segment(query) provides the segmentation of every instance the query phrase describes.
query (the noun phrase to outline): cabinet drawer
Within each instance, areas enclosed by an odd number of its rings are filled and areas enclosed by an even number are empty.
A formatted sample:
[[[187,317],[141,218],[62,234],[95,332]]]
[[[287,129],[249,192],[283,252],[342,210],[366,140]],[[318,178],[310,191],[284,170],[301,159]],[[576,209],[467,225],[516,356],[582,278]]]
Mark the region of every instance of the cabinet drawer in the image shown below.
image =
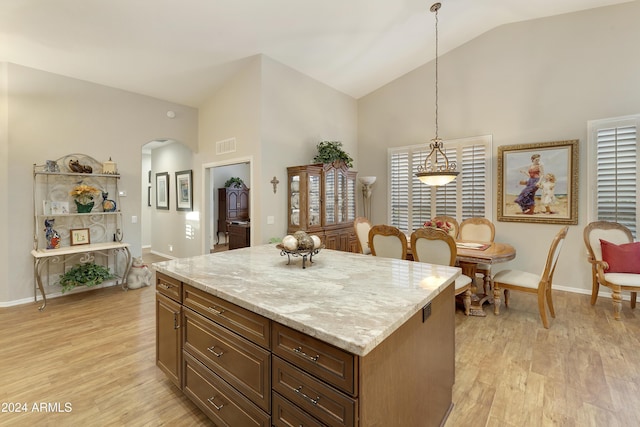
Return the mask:
[[[218,375],[246,396],[265,411],[270,411],[270,391],[271,385],[270,380],[271,360],[270,353],[262,348],[244,339],[206,318],[188,309],[184,309],[184,350],[190,353]]]
[[[272,334],[273,338],[272,348],[274,353],[286,360],[319,378],[337,387],[353,396],[357,396],[357,357],[349,353],[309,336],[274,322]]]
[[[272,417],[273,426],[278,427],[289,427],[293,426],[306,427],[323,427],[324,425],[282,397],[277,393],[273,393],[272,400],[273,404]]]
[[[181,302],[182,292],[182,283],[178,280],[160,273],[156,273],[156,290],[162,294],[176,301]]]
[[[322,422],[332,426],[354,427],[357,408],[357,401],[279,358],[274,356],[272,376],[273,390],[280,394],[294,404]]]
[[[212,419],[218,426],[246,426],[269,427],[271,423],[270,416],[261,410],[210,371],[194,358],[185,352],[184,356],[185,364],[184,372],[185,378],[184,393]]]
[[[198,313],[228,328],[255,343],[265,348],[270,348],[270,321],[266,318],[201,290],[188,285],[183,286],[183,297],[184,305],[192,309]]]

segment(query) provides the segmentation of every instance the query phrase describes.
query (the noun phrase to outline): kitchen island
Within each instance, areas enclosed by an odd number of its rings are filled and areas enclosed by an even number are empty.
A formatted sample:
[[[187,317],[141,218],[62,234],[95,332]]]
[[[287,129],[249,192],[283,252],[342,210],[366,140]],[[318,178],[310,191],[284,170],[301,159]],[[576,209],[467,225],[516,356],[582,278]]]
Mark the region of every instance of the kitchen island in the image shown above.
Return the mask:
[[[456,268],[323,249],[303,270],[301,258],[287,260],[273,244],[157,263],[157,364],[214,422],[221,425],[402,426],[433,426],[443,424],[450,409],[454,372],[454,303],[453,282],[461,270]]]

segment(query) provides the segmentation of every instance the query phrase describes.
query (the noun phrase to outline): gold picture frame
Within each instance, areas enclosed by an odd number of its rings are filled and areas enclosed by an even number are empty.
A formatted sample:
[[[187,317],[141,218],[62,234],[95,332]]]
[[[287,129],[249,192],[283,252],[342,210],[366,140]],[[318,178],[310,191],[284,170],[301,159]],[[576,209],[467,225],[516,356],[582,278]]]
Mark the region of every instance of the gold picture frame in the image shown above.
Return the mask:
[[[502,221],[561,224],[578,224],[578,186],[579,140],[498,146],[498,193],[497,220]]]
[[[82,228],[78,229],[70,229],[70,245],[72,246],[81,245],[85,245],[90,244],[90,228]]]

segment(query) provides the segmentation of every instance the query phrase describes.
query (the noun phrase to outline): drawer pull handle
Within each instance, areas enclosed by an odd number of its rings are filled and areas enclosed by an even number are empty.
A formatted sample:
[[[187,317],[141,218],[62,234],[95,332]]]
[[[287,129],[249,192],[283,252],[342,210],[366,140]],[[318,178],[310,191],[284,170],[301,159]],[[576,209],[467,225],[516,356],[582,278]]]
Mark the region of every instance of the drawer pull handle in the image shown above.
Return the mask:
[[[223,351],[218,352],[214,351],[215,347],[215,345],[211,346],[212,347],[207,348],[208,351],[212,353],[217,357],[221,357],[224,353]]]
[[[220,310],[217,309],[213,307],[207,307],[207,309],[217,315],[221,315],[226,311],[224,309]]]
[[[314,405],[318,405],[317,404],[320,399],[320,396],[317,396],[316,399],[311,398],[301,391],[303,387],[304,386],[299,386],[298,388],[294,389],[295,392],[299,394],[305,399],[309,401]]]
[[[302,351],[302,347],[298,347],[293,349],[292,350],[296,353],[300,355],[300,356],[305,358],[315,363],[317,362],[320,356],[318,355],[314,356],[310,356],[306,354],[306,353]]]
[[[207,399],[209,403],[213,406],[214,406],[215,409],[219,411],[223,408],[224,404],[219,405],[219,406],[214,403],[214,399],[218,396],[215,396]]]
[[[179,313],[177,312],[175,312],[173,313],[174,317],[174,330],[179,329]]]
[[[159,283],[158,286],[158,287],[162,288],[166,290],[170,290],[173,286],[172,285],[168,285],[163,283]]]

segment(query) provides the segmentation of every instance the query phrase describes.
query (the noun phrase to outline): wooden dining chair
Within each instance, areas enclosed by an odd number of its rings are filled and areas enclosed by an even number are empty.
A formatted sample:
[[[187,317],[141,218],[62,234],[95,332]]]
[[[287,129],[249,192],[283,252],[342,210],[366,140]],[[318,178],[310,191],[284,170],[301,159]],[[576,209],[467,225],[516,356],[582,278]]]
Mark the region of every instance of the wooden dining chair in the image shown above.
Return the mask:
[[[455,239],[459,238],[458,237],[459,229],[460,227],[458,221],[454,218],[450,216],[442,215],[433,218],[434,221],[439,221],[444,222],[449,224],[451,228],[450,229],[448,233]]]
[[[368,239],[369,245],[372,255],[377,256],[400,259],[406,259],[407,255],[407,240],[405,234],[395,227],[387,225],[374,225],[369,232]]]
[[[564,241],[568,231],[568,226],[565,226],[554,238],[551,244],[542,274],[538,275],[533,273],[516,270],[503,270],[497,273],[493,276],[494,298],[494,314],[499,315],[500,297],[500,291],[504,289],[505,302],[505,306],[509,307],[509,291],[513,290],[537,294],[538,300],[538,307],[544,328],[549,328],[549,322],[546,311],[545,302],[548,307],[551,317],[555,318],[555,313],[552,298],[552,281],[560,252]]]
[[[495,237],[495,226],[489,219],[481,217],[474,217],[463,220],[460,224],[458,234],[458,239],[477,242],[493,242]],[[484,288],[485,294],[488,294],[490,290],[491,272],[491,264],[478,263],[476,272],[483,276]]]
[[[371,254],[371,250],[369,246],[368,236],[369,232],[372,227],[371,222],[365,217],[356,217],[354,221],[354,230],[357,238],[359,249],[360,247],[360,253],[367,254]]]
[[[430,227],[427,227],[418,229],[411,234],[411,245],[414,261],[441,265],[454,266],[456,261],[457,253],[457,248],[454,238],[447,232]],[[469,316],[471,303],[471,286],[472,282],[471,278],[465,275],[460,275],[455,281],[455,295],[463,295],[463,300],[465,315]]]
[[[640,290],[640,267],[637,262],[640,251],[640,242],[633,243],[633,237],[631,231],[623,225],[615,222],[597,221],[587,225],[582,233],[588,253],[588,260],[592,268],[592,285],[591,306],[596,304],[600,285],[608,287],[612,290],[613,307],[615,320],[621,320],[622,300],[621,292],[626,291],[631,292],[630,306],[633,310],[636,306],[637,294]]]

